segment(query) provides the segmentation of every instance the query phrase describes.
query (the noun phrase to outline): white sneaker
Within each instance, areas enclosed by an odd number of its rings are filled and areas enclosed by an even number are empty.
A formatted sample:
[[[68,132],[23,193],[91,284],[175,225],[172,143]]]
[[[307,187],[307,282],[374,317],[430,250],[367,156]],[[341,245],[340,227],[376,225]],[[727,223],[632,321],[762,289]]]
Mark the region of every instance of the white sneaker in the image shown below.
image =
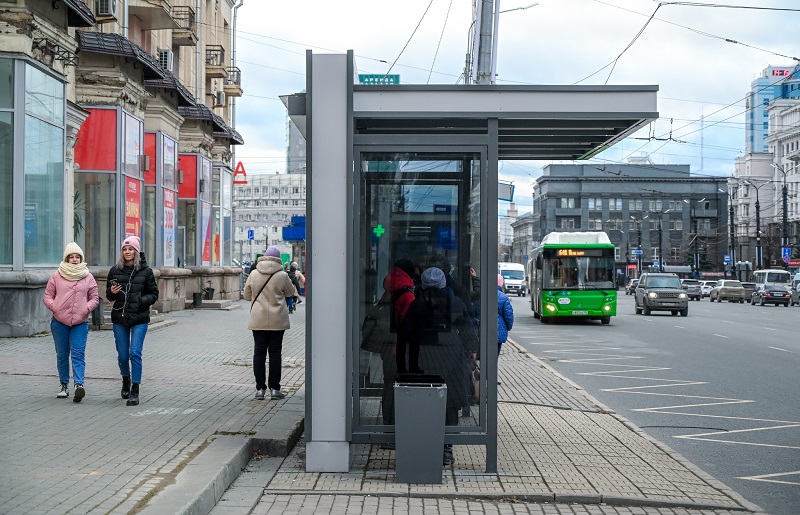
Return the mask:
[[[256,393],[254,398],[257,400],[263,400],[265,399],[266,389],[257,389]]]
[[[272,389],[274,390],[271,390],[271,398],[274,399],[281,399],[285,398],[285,394],[281,391]]]
[[[60,389],[60,390],[57,394],[57,398],[68,398],[69,396],[69,391],[68,384],[64,383],[62,383]]]

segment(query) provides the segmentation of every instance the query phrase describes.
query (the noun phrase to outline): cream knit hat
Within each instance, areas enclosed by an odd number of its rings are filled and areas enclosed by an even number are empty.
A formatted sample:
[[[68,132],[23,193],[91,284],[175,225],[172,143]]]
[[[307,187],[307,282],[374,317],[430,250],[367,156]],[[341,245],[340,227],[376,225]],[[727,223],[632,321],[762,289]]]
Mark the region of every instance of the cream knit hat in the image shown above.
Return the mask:
[[[71,242],[66,245],[64,252],[63,259],[64,262],[67,262],[67,259],[70,254],[79,254],[81,257],[81,263],[85,262],[85,257],[83,251],[78,244],[74,242]]]

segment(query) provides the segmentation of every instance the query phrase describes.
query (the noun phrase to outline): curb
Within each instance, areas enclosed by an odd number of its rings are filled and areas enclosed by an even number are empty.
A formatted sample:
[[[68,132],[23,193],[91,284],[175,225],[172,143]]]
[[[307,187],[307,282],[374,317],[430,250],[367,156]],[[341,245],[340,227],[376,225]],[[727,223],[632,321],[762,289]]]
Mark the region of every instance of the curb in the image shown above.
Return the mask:
[[[303,433],[305,410],[305,391],[303,386],[294,394],[286,399],[276,412],[252,438],[244,436],[218,436],[176,475],[175,482],[156,495],[139,513],[143,515],[160,515],[166,513],[181,515],[208,515],[222,498],[228,488],[248,464],[256,452],[281,458],[281,462],[289,454]]]

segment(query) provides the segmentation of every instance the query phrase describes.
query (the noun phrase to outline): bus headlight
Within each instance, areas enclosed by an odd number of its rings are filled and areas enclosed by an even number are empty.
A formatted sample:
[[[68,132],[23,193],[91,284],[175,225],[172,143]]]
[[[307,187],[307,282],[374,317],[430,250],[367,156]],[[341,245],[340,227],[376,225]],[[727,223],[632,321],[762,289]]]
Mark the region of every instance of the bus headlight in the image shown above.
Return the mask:
[[[606,311],[610,311],[611,310],[611,306],[610,305],[606,305],[602,308]]]
[[[552,313],[556,312],[556,308],[554,305],[550,304],[545,304],[545,308],[550,312]]]

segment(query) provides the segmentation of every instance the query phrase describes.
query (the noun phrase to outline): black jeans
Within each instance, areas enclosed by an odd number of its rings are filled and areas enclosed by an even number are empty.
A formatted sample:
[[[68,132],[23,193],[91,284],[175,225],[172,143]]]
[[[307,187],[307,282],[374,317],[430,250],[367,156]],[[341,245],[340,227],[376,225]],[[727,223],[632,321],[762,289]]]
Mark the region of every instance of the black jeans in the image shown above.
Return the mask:
[[[270,331],[266,330],[253,330],[254,345],[253,364],[253,368],[255,379],[257,389],[265,389],[280,390],[282,342],[285,330]],[[266,364],[267,354],[269,357],[269,368],[268,377],[266,377]]]

